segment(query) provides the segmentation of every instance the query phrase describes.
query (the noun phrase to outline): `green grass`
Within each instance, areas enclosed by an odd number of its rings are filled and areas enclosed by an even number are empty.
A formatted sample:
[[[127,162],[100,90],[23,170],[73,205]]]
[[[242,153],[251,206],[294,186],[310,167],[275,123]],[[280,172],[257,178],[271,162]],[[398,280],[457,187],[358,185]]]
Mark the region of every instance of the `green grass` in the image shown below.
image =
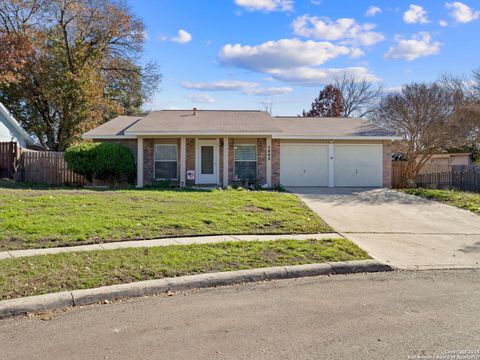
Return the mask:
[[[480,194],[478,193],[467,192],[455,190],[446,190],[424,189],[418,188],[420,189],[409,189],[401,190],[406,193],[423,197],[429,199],[438,201],[461,208],[468,210],[480,215]]]
[[[262,191],[228,190],[197,191],[187,190],[95,190],[62,188],[58,189],[38,188],[23,189],[2,187],[0,191],[0,250],[75,245],[113,241],[156,238],[171,236],[222,234],[252,234],[307,233],[328,232],[333,230],[292,194]]]
[[[280,240],[264,242],[231,242],[196,245],[175,245],[163,247],[141,248],[69,253],[9,259],[0,261],[0,298],[4,299],[77,289],[82,289],[144,280],[211,272],[215,272],[264,267],[338,261],[360,260],[369,258],[365,252],[347,239],[333,239],[331,240],[307,240],[303,241],[287,240]]]

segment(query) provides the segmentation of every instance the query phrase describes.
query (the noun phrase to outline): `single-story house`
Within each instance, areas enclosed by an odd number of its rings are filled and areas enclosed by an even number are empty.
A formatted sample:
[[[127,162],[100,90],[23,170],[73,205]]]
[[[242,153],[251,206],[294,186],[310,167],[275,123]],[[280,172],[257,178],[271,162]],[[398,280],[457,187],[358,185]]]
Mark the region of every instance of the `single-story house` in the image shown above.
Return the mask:
[[[0,104],[0,142],[15,142],[22,147],[26,147],[35,145],[34,140],[30,136],[22,127],[17,121],[9,112],[1,102]]]
[[[263,111],[192,110],[169,110],[153,111],[145,116],[120,116],[84,134],[84,139],[122,143],[130,148],[136,157],[137,169],[137,187],[167,179],[181,187],[204,185],[228,186],[242,179],[254,179],[268,186],[281,184],[285,186],[351,187],[391,187],[391,141],[400,139],[391,133],[361,119],[345,118],[273,117]]]

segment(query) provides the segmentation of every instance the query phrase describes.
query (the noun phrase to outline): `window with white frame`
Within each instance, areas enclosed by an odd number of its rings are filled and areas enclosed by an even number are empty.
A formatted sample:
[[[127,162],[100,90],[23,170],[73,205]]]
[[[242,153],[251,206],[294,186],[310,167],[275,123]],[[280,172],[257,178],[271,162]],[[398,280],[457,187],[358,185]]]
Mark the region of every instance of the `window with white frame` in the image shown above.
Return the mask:
[[[154,157],[155,163],[154,168],[155,176],[155,180],[177,180],[178,148],[176,144],[155,144],[154,151]]]
[[[234,173],[235,179],[246,180],[255,180],[257,177],[257,146],[254,144],[236,144],[234,147],[235,175]]]

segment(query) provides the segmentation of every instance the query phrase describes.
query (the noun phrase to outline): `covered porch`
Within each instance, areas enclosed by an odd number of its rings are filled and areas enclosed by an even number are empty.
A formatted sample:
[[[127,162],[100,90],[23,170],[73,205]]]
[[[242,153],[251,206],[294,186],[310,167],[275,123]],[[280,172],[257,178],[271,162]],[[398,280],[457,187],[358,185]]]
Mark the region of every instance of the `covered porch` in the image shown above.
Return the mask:
[[[255,136],[228,137],[196,136],[164,137],[140,137],[137,140],[136,160],[137,164],[137,188],[163,181],[170,181],[172,185],[181,187],[200,186],[220,186],[225,187],[248,180],[270,187],[277,183],[274,179],[279,177],[279,169],[275,170],[272,165],[272,136],[259,137]]]

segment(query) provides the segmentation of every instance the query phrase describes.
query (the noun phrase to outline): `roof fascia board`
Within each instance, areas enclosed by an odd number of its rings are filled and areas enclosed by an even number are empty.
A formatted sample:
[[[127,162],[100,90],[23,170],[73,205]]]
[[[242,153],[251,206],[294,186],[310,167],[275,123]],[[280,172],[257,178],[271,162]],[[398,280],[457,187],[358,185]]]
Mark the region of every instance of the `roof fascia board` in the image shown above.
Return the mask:
[[[272,138],[275,139],[283,139],[287,140],[287,139],[310,140],[393,140],[402,140],[404,137],[394,136],[293,136],[277,135],[273,135]]]
[[[273,132],[227,132],[197,131],[191,132],[187,131],[171,132],[144,132],[124,131],[129,136],[175,136],[188,135],[192,136],[199,135],[214,136],[212,135],[219,136],[272,136]]]

